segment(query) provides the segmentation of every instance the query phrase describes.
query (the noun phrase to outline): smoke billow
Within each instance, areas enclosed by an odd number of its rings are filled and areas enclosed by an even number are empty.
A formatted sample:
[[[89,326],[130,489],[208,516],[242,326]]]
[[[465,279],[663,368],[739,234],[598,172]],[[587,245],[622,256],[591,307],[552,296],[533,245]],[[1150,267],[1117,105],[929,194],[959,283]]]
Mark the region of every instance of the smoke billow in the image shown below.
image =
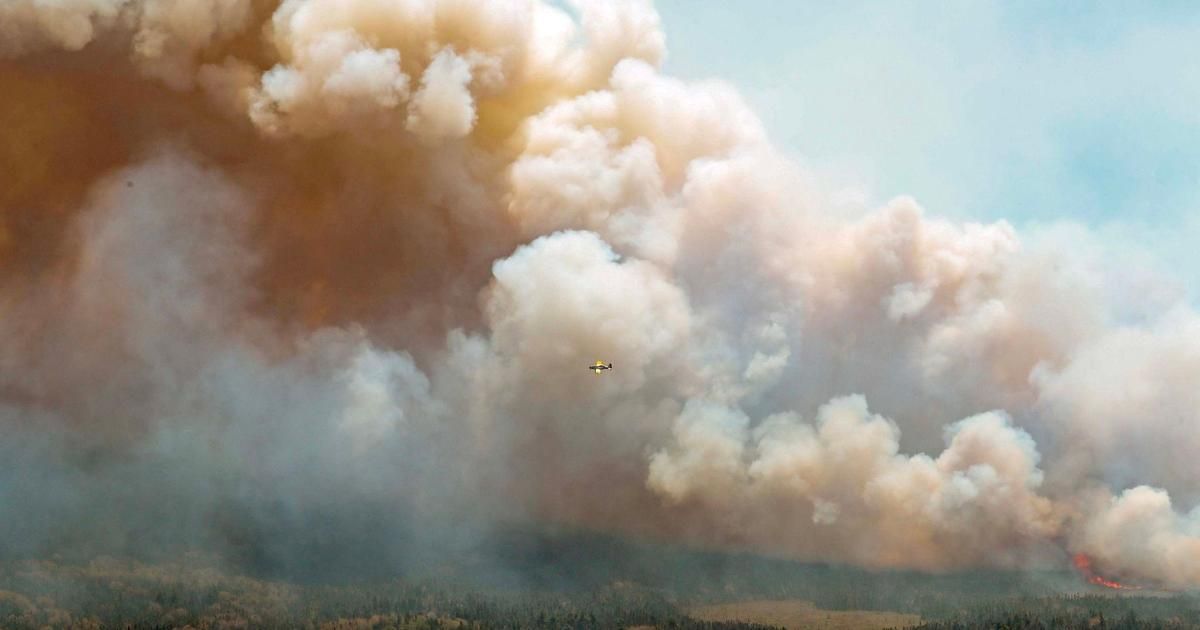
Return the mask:
[[[387,543],[363,552],[404,563],[430,540],[510,521],[555,524],[805,558],[931,570],[1058,563],[1085,552],[1103,572],[1184,587],[1200,586],[1199,432],[1200,316],[1184,305],[1129,323],[1122,295],[1088,249],[1052,238],[1023,239],[1008,224],[959,224],[927,217],[913,200],[898,199],[874,210],[848,208],[773,148],[756,118],[726,84],[677,82],[656,69],[666,53],[657,15],[645,1],[579,2],[574,14],[538,1],[213,0],[6,0],[0,11],[0,339],[0,540],[10,554],[188,542],[286,563],[321,547],[350,555],[363,540]],[[597,378],[583,368],[599,357],[617,368]]]

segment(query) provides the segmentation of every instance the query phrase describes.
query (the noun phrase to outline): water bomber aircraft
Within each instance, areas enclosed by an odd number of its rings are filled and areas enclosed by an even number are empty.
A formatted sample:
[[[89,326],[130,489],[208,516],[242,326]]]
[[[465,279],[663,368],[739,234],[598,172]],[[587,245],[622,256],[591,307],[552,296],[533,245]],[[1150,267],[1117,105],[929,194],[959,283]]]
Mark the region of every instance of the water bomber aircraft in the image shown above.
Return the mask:
[[[598,360],[587,368],[593,371],[597,375],[601,374],[605,370],[611,370],[613,367],[612,363],[610,362],[606,364],[603,362]]]

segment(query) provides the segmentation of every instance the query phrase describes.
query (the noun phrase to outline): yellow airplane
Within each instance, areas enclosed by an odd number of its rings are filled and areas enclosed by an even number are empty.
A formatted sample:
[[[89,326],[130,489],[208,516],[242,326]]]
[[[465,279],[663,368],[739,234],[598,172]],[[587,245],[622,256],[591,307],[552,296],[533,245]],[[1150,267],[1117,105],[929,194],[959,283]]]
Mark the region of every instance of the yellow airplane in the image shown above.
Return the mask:
[[[607,365],[601,361],[597,360],[597,361],[588,367],[588,369],[593,371],[597,375],[601,374],[602,371],[606,370],[610,370],[614,367],[610,361]]]

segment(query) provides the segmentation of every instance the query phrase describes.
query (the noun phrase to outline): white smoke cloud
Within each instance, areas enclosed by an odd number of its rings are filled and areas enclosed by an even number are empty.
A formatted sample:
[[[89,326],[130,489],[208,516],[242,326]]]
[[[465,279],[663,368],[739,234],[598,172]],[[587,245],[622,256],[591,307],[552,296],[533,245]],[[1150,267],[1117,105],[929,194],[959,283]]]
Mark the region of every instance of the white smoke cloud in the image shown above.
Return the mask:
[[[1064,444],[1071,444],[1070,458],[1084,458],[1088,465],[1083,471],[1126,487],[1149,482],[1194,506],[1200,497],[1189,458],[1200,451],[1200,437],[1194,429],[1196,409],[1200,409],[1200,395],[1189,384],[1191,375],[1200,370],[1200,321],[1194,311],[1175,308],[1144,327],[1115,327],[1078,348],[1072,360],[1058,368],[1043,365],[1031,375],[1039,393],[1038,405],[1042,414],[1056,421],[1052,428]]]
[[[414,95],[407,122],[408,129],[427,141],[434,142],[445,139],[464,138],[471,131],[475,117],[474,104],[467,87],[471,80],[471,72],[469,64],[449,50],[443,50],[434,59],[425,71],[420,90]]]
[[[1170,498],[1165,491],[1138,485],[1095,507],[1095,511],[1079,533],[1078,544],[1103,566],[1119,569],[1137,575],[1151,575],[1176,585],[1195,585],[1200,578],[1200,569],[1194,560],[1200,549],[1200,508],[1193,509],[1189,515],[1180,515],[1172,507]]]
[[[97,29],[115,22],[125,2],[118,0],[79,0],[74,2],[46,3],[33,0],[16,0],[0,4],[0,55],[9,57],[48,47],[60,47],[67,50],[80,50],[94,39]]]
[[[262,76],[261,89],[252,97],[250,115],[257,125],[270,133],[281,134],[295,129],[312,134],[322,133],[339,121],[396,109],[408,99],[409,78],[400,68],[400,52],[394,49],[373,49],[354,31],[344,30],[323,33],[297,52],[292,66],[277,66]]]
[[[110,536],[131,538],[137,526],[114,516],[175,497],[170,521],[189,541],[287,529],[314,511],[479,521],[523,518],[869,565],[930,569],[1021,565],[1051,558],[1063,540],[1111,572],[1183,586],[1200,586],[1195,461],[1200,329],[1190,308],[1119,323],[1125,297],[1088,251],[1019,235],[1009,224],[958,224],[927,216],[911,198],[853,215],[808,172],[776,153],[757,119],[730,87],[717,82],[689,84],[659,74],[665,47],[654,8],[642,1],[578,3],[579,22],[544,2],[287,0],[272,7],[235,0],[0,4],[0,51],[18,71],[0,76],[0,116],[33,111],[0,151],[11,181],[0,196],[0,422],[4,447],[43,475],[0,475],[0,505],[12,545],[52,547],[63,530],[38,525],[110,516]],[[127,50],[132,79],[101,81],[112,69],[89,54]],[[72,454],[87,445],[108,455],[87,474]],[[78,157],[50,170],[38,151]],[[599,377],[583,368],[597,358],[615,365]]]
[[[711,406],[687,407],[675,425],[675,444],[651,458],[649,486],[675,502],[695,498],[730,511],[750,513],[729,524],[729,535],[746,537],[755,548],[788,550],[819,558],[830,543],[855,561],[872,566],[901,566],[939,569],[980,562],[979,553],[1019,556],[1031,545],[1056,534],[1058,525],[1052,502],[1036,494],[1043,478],[1033,440],[1001,414],[989,413],[962,420],[947,429],[947,447],[937,458],[899,455],[899,428],[891,421],[869,413],[861,396],[833,400],[819,410],[816,426],[805,424],[792,414],[775,415],[760,423],[751,436],[748,417],[738,412]],[[790,530],[793,535],[781,540],[778,533]],[[780,502],[790,507],[782,511],[772,507]]]

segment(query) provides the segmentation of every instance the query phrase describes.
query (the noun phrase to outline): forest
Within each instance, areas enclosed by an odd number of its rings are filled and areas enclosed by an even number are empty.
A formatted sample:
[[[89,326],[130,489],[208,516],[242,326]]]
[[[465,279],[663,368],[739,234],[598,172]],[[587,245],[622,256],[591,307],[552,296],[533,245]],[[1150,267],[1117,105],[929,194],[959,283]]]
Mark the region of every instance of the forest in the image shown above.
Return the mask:
[[[616,628],[641,626],[670,628],[745,629],[766,628],[750,624],[707,622],[692,619],[665,598],[645,589],[617,586],[588,593],[558,594],[536,593],[481,593],[429,585],[398,582],[336,586],[305,586],[226,575],[213,568],[194,568],[181,564],[153,566],[133,561],[102,558],[77,567],[48,561],[11,563],[0,572],[0,627],[17,630],[44,628],[374,628],[379,629],[456,628]]]
[[[1069,571],[1040,573],[984,571],[943,575],[868,570],[738,554],[705,552],[572,532],[510,532],[488,542],[487,553],[387,579],[347,577],[346,568],[327,577],[287,574],[190,551],[171,558],[92,557],[10,558],[0,559],[0,627],[7,628],[591,628],[768,628],[750,623],[705,621],[689,616],[688,610],[705,604],[759,600],[802,600],[828,611],[886,611],[919,615],[924,629],[1012,628],[1200,628],[1200,598],[1188,594],[1139,592],[1124,594],[1091,585]]]

